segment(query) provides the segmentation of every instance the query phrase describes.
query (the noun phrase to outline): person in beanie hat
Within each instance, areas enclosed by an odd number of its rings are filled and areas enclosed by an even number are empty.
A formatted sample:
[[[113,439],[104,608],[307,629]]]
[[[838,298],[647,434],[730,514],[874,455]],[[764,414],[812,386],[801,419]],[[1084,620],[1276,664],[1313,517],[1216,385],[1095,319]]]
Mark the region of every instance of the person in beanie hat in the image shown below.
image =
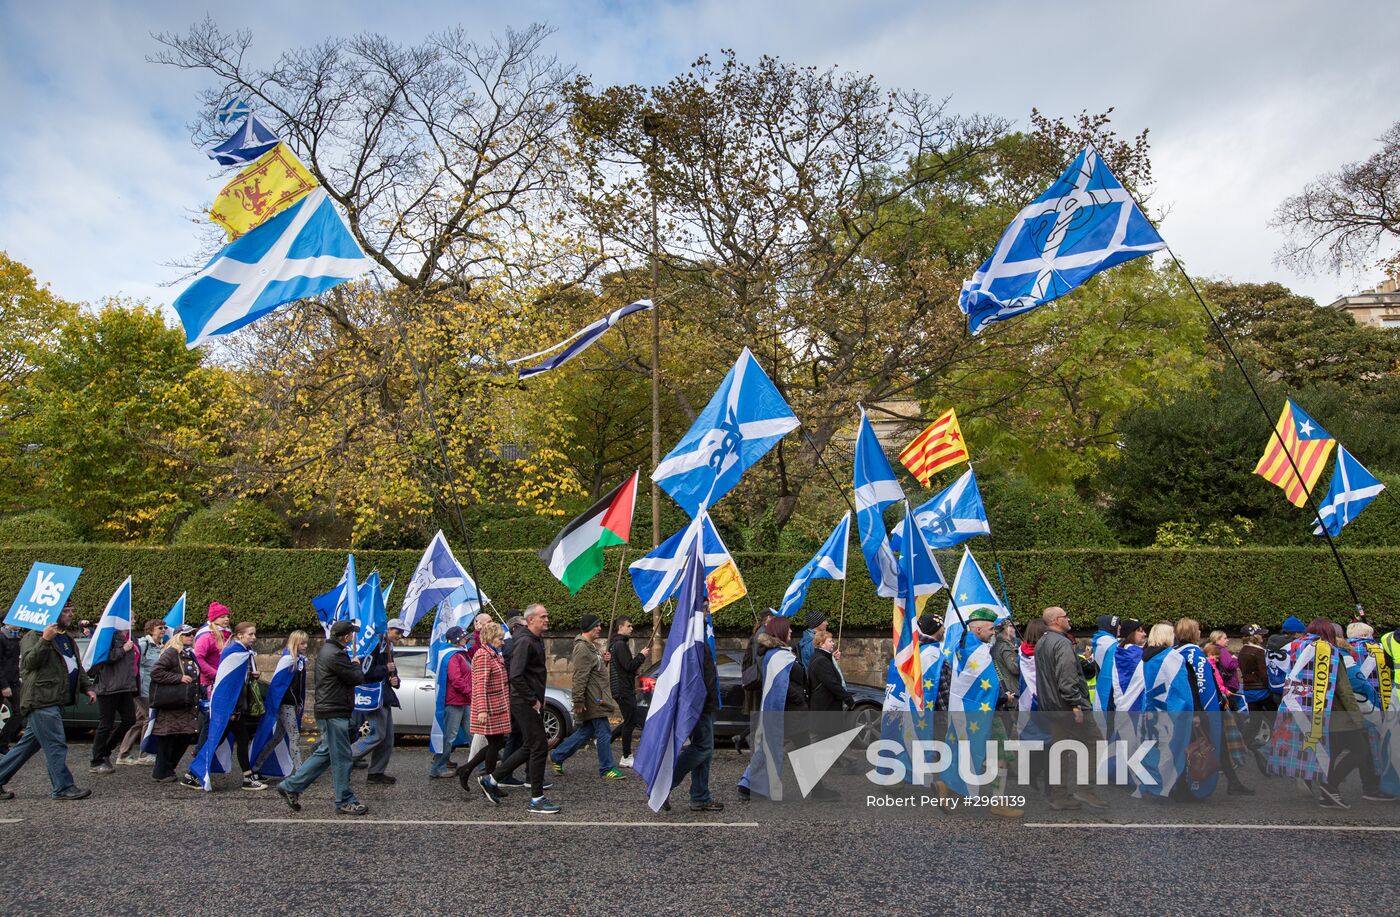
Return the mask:
[[[827,625],[828,619],[827,615],[819,611],[809,611],[805,617],[805,628],[799,646],[799,659],[805,672],[809,665],[815,648],[830,631]]]
[[[348,655],[347,649],[358,626],[354,621],[342,620],[332,624],[328,637],[317,651],[314,714],[321,738],[312,753],[295,772],[277,785],[277,791],[293,812],[301,811],[300,795],[328,769],[332,772],[336,814],[363,815],[369,811],[355,796],[350,787],[351,755],[351,733],[349,725],[355,687],[364,682],[364,669]]]
[[[598,651],[597,641],[601,635],[602,623],[596,614],[584,613],[580,623],[581,633],[575,638],[571,660],[574,714],[576,718],[575,730],[550,754],[550,762],[555,774],[563,775],[563,763],[592,737],[595,741],[600,776],[606,780],[625,779],[625,774],[614,766],[611,748],[610,716],[620,711],[612,696],[607,665],[611,660],[611,653]]]
[[[633,766],[632,739],[634,731],[642,725],[643,717],[637,704],[636,689],[637,674],[649,651],[645,645],[636,654],[631,651],[630,638],[634,630],[634,625],[631,619],[626,615],[618,617],[608,652],[611,657],[611,688],[614,699],[621,708],[623,720],[612,732],[612,739],[622,738],[622,757],[618,765],[624,768]]]
[[[926,689],[925,699],[927,703],[928,696],[927,692],[930,685],[935,686],[936,691],[934,710],[947,711],[949,686],[951,682],[951,667],[945,664],[946,656],[943,645],[944,631],[944,621],[940,616],[932,612],[926,612],[917,619],[917,628],[920,645],[921,667],[924,676]]]

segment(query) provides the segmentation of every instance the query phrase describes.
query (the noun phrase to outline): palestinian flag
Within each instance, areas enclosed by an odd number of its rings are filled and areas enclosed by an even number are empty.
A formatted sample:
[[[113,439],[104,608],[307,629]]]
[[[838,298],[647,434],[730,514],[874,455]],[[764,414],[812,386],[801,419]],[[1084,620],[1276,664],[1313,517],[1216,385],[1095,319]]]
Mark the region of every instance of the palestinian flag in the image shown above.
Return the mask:
[[[604,567],[604,547],[627,543],[629,539],[639,472],[635,472],[632,476],[567,525],[540,555],[554,576],[569,589],[571,595],[575,594]]]

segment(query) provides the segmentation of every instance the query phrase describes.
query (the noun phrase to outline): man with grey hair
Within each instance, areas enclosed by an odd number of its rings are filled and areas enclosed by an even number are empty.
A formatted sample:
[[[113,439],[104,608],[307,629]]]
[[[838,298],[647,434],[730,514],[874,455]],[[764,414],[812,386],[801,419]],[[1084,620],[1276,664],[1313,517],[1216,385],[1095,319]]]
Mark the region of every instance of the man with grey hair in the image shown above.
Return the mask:
[[[531,800],[527,810],[532,814],[558,815],[560,807],[544,796],[544,777],[548,746],[543,720],[543,708],[547,674],[545,649],[542,637],[549,625],[549,615],[544,605],[534,602],[523,611],[524,627],[513,633],[507,661],[512,726],[518,724],[522,740],[521,747],[499,764],[494,773],[481,779],[479,783],[483,792],[493,805],[506,795],[497,782],[507,778],[520,764],[528,762],[528,774],[531,791]]]
[[[1043,610],[1042,618],[1049,631],[1035,645],[1036,686],[1039,708],[1046,716],[1054,741],[1069,740],[1080,742],[1093,753],[1100,736],[1093,718],[1087,715],[1092,709],[1086,680],[1075,650],[1068,613],[1061,607],[1050,607]],[[1050,787],[1050,806],[1056,810],[1075,810],[1083,804],[1095,808],[1106,808],[1106,803],[1089,787],[1075,788],[1075,767],[1064,767],[1061,785]],[[1096,772],[1095,761],[1091,758],[1091,772]]]

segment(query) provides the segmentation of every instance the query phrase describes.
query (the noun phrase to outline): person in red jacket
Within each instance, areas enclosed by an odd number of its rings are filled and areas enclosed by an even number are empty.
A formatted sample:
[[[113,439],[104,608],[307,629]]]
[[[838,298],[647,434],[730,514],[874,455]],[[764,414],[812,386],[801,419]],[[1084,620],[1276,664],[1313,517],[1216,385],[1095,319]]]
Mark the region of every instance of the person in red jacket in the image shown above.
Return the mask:
[[[464,725],[467,712],[472,696],[472,667],[465,652],[453,653],[447,662],[447,672],[444,702],[442,751],[433,758],[429,775],[433,778],[444,778],[453,776],[454,772],[448,762],[454,748],[454,740]],[[467,631],[459,626],[454,626],[445,631],[444,638],[452,647],[464,648],[467,641]]]
[[[457,773],[462,789],[468,790],[471,775],[477,766],[484,764],[486,774],[493,772],[497,765],[500,752],[511,730],[508,684],[508,678],[503,658],[504,631],[500,624],[489,620],[477,633],[481,649],[473,659],[471,676],[473,701],[471,721],[472,733],[484,737],[485,743]],[[494,794],[481,787],[482,791],[492,804],[497,804],[504,791],[497,789]]]

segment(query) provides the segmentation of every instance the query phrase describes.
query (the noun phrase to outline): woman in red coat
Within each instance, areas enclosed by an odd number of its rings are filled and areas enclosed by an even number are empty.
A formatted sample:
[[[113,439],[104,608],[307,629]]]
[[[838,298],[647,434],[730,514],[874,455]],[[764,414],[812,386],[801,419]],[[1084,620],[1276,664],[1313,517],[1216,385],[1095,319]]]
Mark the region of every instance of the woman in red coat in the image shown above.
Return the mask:
[[[481,648],[472,661],[472,682],[471,733],[484,736],[486,743],[457,773],[462,789],[468,790],[471,775],[478,765],[485,763],[485,775],[494,772],[498,762],[498,757],[511,730],[507,675],[502,654],[504,632],[500,624],[488,620],[478,632]],[[497,804],[502,791],[488,792],[483,786],[482,791],[491,804]]]

